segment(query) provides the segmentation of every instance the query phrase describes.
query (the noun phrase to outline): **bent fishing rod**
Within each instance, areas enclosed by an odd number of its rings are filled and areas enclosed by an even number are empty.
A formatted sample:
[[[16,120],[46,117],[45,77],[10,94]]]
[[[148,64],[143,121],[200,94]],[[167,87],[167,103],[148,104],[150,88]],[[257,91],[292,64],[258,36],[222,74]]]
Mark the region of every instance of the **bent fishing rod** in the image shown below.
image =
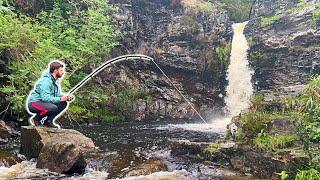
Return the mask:
[[[82,87],[85,83],[96,75],[101,71],[107,67],[118,62],[124,61],[127,60],[143,60],[152,61],[160,71],[167,79],[170,83],[177,91],[189,105],[196,113],[200,118],[203,122],[207,124],[207,123],[198,111],[194,108],[192,104],[182,93],[174,84],[170,79],[159,66],[154,60],[154,59],[148,56],[143,55],[139,54],[133,54],[129,55],[125,55],[114,58],[110,60],[109,60],[101,65],[93,71],[76,85],[68,92],[69,95],[73,95],[76,91],[78,91],[80,87]]]
[[[117,57],[107,61],[101,65],[93,71],[87,76],[83,79],[68,92],[69,95],[71,95],[73,94],[89,80],[92,78],[101,71],[107,67],[118,62],[122,62],[121,61],[133,59],[133,60],[138,59],[146,60],[148,61],[152,61],[152,58],[144,55],[136,54],[132,54],[134,55],[125,55]]]

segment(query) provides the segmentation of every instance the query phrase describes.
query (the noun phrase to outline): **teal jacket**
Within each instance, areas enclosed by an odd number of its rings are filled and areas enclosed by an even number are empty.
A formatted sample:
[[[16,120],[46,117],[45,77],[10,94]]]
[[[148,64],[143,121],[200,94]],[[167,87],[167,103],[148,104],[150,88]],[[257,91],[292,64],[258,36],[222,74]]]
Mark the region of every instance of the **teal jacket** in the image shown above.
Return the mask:
[[[32,102],[41,101],[51,103],[56,103],[60,102],[60,99],[62,95],[63,95],[60,87],[59,84],[57,84],[55,79],[51,74],[49,71],[45,71],[42,75],[42,78],[36,83],[34,88],[30,93],[27,100],[28,103]]]

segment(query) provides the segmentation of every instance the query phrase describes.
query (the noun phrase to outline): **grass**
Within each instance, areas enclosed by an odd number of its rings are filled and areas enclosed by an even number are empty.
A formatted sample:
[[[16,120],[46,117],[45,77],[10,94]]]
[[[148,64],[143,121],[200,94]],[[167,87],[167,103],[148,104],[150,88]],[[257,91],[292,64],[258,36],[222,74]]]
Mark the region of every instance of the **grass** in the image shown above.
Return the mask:
[[[303,170],[298,172],[295,178],[295,180],[319,180],[320,178],[320,172],[312,168],[313,169]]]
[[[281,149],[286,148],[292,145],[295,140],[297,139],[296,136],[290,135],[284,135],[272,136],[267,134],[265,135],[259,136],[254,138],[253,141],[254,147],[259,150],[266,151],[274,151],[278,149]]]
[[[268,17],[266,17],[261,19],[261,27],[265,27],[270,25],[282,18],[282,15],[278,14]]]

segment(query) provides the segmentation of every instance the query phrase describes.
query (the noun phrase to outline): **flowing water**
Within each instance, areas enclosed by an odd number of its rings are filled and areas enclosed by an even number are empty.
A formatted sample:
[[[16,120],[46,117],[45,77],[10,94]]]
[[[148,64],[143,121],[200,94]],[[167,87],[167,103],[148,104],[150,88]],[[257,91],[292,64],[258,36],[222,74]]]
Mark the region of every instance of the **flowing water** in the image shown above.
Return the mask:
[[[101,179],[122,177],[121,172],[129,168],[133,164],[138,163],[151,158],[161,159],[168,167],[168,171],[155,173],[145,176],[136,176],[125,179],[157,179],[161,178],[174,179],[220,179],[220,177],[238,176],[237,173],[224,169],[218,168],[212,163],[202,163],[170,155],[172,142],[181,141],[204,142],[213,142],[224,135],[212,132],[213,127],[203,128],[193,128],[187,129],[178,127],[183,123],[192,124],[197,124],[191,120],[179,120],[163,119],[159,121],[140,121],[118,122],[101,122],[93,124],[79,126],[74,122],[74,128],[71,124],[67,128],[76,129],[94,140],[96,146],[102,151],[108,152],[102,160],[98,158],[88,164],[85,174],[81,175],[68,176],[50,172],[47,170],[37,169],[35,160],[24,161],[9,168],[0,167],[0,179],[8,177],[22,179],[54,178],[65,179]],[[111,167],[110,163],[115,161],[120,162],[117,166]],[[169,128],[165,128],[169,122],[173,127]],[[17,151],[19,149],[11,148],[11,150]]]
[[[93,162],[89,163],[85,173],[81,175],[68,176],[47,171],[49,170],[37,169],[35,160],[24,161],[11,167],[0,167],[0,179],[6,178],[33,179],[43,178],[76,179],[96,179],[117,178],[122,177],[120,174],[134,164],[152,158],[161,159],[168,167],[168,171],[162,172],[158,172],[145,176],[141,176],[127,177],[126,179],[217,179],[225,178],[228,179],[241,179],[239,174],[228,170],[217,167],[212,162],[201,162],[174,156],[170,154],[173,142],[180,141],[188,141],[206,143],[214,142],[224,136],[226,129],[226,125],[230,122],[231,116],[237,115],[249,105],[249,98],[252,93],[251,75],[252,73],[248,67],[248,62],[246,57],[246,53],[248,46],[245,38],[243,34],[243,30],[247,22],[233,25],[234,33],[230,63],[228,71],[228,79],[229,83],[225,100],[227,107],[230,113],[230,117],[215,118],[205,123],[189,120],[177,120],[163,119],[159,121],[154,120],[146,121],[110,122],[100,122],[95,124],[83,125],[80,127],[75,123],[66,127],[76,129],[92,139],[101,151],[109,152],[102,159],[97,158]],[[19,142],[13,141],[10,145],[5,147],[6,150],[13,152],[18,152]],[[120,162],[119,165],[111,167],[112,161]],[[244,177],[245,180],[250,177]]]
[[[232,43],[232,47],[230,59],[230,64],[228,68],[227,75],[227,79],[229,83],[226,90],[227,94],[225,101],[231,117],[239,115],[245,109],[249,108],[250,103],[250,98],[253,93],[253,87],[251,81],[253,71],[249,68],[249,64],[247,58],[248,43],[243,33],[245,27],[248,22],[233,24],[234,33]]]

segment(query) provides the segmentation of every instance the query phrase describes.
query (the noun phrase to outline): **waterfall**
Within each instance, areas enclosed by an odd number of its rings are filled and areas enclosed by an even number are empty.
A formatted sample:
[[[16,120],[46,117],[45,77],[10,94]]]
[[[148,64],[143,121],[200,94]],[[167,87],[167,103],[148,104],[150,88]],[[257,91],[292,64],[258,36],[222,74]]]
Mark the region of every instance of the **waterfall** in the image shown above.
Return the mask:
[[[157,129],[169,129],[173,130],[178,129],[183,129],[191,131],[202,132],[213,132],[223,134],[227,131],[227,125],[230,124],[232,117],[237,115],[250,106],[250,97],[253,93],[253,87],[251,81],[251,79],[253,72],[249,67],[249,64],[247,58],[247,50],[249,49],[248,44],[245,37],[243,33],[245,27],[248,22],[233,24],[234,35],[232,41],[232,47],[230,57],[230,64],[227,71],[227,79],[229,83],[226,89],[227,93],[225,99],[226,107],[229,113],[226,117],[215,117],[210,120],[209,124],[199,123],[173,124],[169,124],[164,127],[160,127]]]
[[[232,41],[232,48],[230,58],[230,64],[227,71],[227,79],[229,83],[226,89],[227,93],[225,100],[226,105],[231,117],[235,116],[240,114],[242,110],[249,108],[250,104],[250,97],[253,93],[253,86],[251,82],[251,79],[253,72],[249,67],[249,64],[247,58],[247,50],[249,49],[247,41],[243,33],[245,27],[248,22],[246,22],[233,24],[233,29],[234,33]]]

